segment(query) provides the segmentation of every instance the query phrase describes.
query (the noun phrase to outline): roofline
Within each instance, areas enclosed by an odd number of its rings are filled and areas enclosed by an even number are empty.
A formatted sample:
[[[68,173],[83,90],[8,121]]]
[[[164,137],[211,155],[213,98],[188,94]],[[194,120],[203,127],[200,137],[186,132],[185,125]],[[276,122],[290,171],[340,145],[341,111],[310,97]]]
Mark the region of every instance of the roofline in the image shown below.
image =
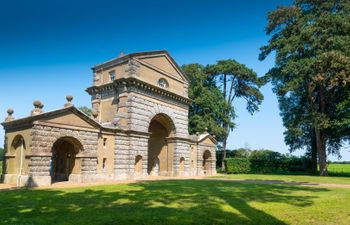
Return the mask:
[[[187,75],[183,72],[181,68],[167,50],[155,50],[153,51],[147,51],[130,53],[120,57],[117,57],[102,63],[96,65],[91,68],[94,72],[97,70],[103,69],[103,68],[112,66],[116,64],[120,64],[134,57],[143,56],[153,55],[160,54],[166,54],[170,59],[175,66],[184,77],[189,81],[189,79]]]
[[[41,113],[33,116],[29,116],[22,118],[17,119],[10,121],[1,123],[2,126],[6,128],[8,126],[19,124],[26,124],[31,123],[33,122],[49,116],[58,114],[71,111],[72,112],[77,114],[83,117],[86,121],[92,125],[97,127],[101,127],[102,126],[98,123],[74,106],[69,106],[67,107],[50,111]]]

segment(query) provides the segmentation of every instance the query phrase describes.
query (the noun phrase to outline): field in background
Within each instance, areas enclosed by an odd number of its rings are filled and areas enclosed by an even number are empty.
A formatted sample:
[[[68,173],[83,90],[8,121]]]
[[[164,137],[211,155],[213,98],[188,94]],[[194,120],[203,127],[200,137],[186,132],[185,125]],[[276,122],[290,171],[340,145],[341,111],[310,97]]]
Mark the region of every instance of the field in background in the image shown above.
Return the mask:
[[[331,174],[335,173],[340,175],[342,174],[346,175],[350,175],[350,164],[342,164],[332,163],[328,165],[328,169]]]

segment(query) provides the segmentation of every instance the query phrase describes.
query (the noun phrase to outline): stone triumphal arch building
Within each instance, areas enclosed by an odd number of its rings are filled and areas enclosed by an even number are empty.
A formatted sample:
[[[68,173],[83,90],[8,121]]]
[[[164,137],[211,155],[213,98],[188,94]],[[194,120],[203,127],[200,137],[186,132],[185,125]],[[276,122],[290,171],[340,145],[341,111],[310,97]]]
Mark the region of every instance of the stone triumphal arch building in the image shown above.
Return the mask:
[[[39,101],[34,101],[34,108],[29,116],[21,119],[14,119],[12,109],[8,109],[8,116],[2,124],[5,129],[5,153],[3,182],[8,183],[16,183],[20,185],[45,185],[60,181],[81,182],[88,182],[139,178],[150,176],[190,176],[210,174],[215,174],[215,148],[216,142],[212,136],[206,132],[202,134],[188,135],[188,109],[191,101],[188,97],[189,80],[166,50],[120,55],[116,58],[93,67],[93,85],[85,90],[91,95],[92,103],[92,115],[88,116],[75,107],[72,103],[73,96],[67,96],[67,101],[61,109],[47,112],[43,112],[43,104]]]

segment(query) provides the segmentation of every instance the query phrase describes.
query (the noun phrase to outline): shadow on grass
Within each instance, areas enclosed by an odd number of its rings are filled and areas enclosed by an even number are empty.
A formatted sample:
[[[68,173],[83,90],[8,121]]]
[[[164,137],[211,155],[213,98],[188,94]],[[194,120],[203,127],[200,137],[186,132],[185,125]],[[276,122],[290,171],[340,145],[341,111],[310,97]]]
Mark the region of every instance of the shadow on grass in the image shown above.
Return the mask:
[[[28,189],[0,192],[0,224],[153,224],[285,224],[284,222],[263,211],[251,206],[250,202],[265,203],[282,203],[300,207],[304,207],[312,205],[317,192],[324,192],[328,189],[318,188],[314,189],[298,186],[249,184],[210,180],[183,180],[179,181],[157,181],[84,188],[58,189]]]

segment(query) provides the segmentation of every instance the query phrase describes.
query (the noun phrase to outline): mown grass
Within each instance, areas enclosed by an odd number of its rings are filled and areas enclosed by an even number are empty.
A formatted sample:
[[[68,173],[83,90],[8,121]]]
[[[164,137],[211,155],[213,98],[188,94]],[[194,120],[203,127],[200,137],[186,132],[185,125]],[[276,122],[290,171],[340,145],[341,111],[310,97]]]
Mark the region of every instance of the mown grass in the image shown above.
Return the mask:
[[[181,180],[179,181],[161,181],[78,188],[56,189],[28,189],[0,192],[0,224],[150,224],[284,224],[350,224],[349,204],[350,200],[350,189],[336,188],[318,188],[299,186],[260,184],[218,181],[214,180]]]
[[[265,181],[273,181],[290,182],[288,183],[295,182],[313,184],[321,184],[319,183],[326,184],[350,184],[350,177],[334,177],[330,176],[326,177],[317,176],[299,175],[287,175],[265,174],[233,174],[225,175],[227,174],[222,174],[215,177],[224,178],[225,178],[237,180],[243,180],[252,181],[256,180],[261,181],[267,180]]]
[[[344,176],[349,176],[350,178],[350,164],[342,164],[332,163],[328,165],[328,170],[331,175],[335,175],[339,176],[343,175]]]

